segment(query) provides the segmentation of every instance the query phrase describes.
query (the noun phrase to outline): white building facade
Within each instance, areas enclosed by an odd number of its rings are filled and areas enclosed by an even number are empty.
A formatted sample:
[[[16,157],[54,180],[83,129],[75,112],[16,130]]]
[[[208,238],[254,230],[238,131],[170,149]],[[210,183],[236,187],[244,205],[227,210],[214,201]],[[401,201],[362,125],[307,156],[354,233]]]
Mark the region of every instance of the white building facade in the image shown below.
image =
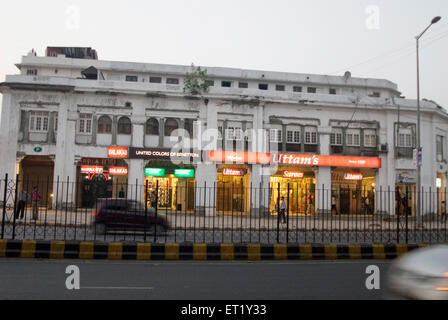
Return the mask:
[[[386,205],[385,196],[394,198],[396,187],[402,185],[415,192],[416,169],[413,153],[416,143],[416,101],[402,98],[396,84],[386,80],[351,77],[349,73],[343,76],[331,76],[206,67],[209,90],[199,95],[192,95],[184,91],[184,82],[192,67],[182,66],[66,58],[63,54],[53,57],[29,54],[17,65],[21,74],[7,76],[0,88],[2,94],[0,174],[26,181],[27,177],[33,177],[32,184],[51,181],[45,195],[54,206],[57,202],[83,204],[83,188],[79,183],[92,177],[92,170],[108,171],[118,186],[112,185],[109,196],[116,196],[125,184],[127,196],[143,199],[145,191],[135,186],[149,183],[153,189],[156,183],[168,189],[181,185],[190,195],[183,195],[179,204],[171,193],[164,204],[171,209],[185,211],[204,208],[207,215],[236,211],[254,215],[273,212],[280,196],[288,197],[293,212],[300,214],[330,211],[334,199],[337,213],[356,213],[365,207],[360,198],[371,197],[371,212],[395,214],[395,205]],[[446,189],[448,116],[445,110],[432,101],[421,101],[422,186],[425,190],[440,191]],[[179,151],[191,161],[180,165],[168,164],[165,151]],[[428,199],[427,212],[440,212],[445,195]],[[175,168],[194,169],[183,178],[178,178]],[[206,187],[210,192],[199,193],[196,188]],[[58,197],[61,188],[65,188],[64,199]],[[154,168],[165,170],[154,174]]]

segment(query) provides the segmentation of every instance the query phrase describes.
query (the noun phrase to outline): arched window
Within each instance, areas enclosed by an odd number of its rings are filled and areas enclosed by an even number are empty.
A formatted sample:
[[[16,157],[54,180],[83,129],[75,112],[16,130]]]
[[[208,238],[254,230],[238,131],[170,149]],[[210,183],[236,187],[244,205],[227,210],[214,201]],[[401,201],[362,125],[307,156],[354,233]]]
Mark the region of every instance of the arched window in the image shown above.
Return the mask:
[[[110,118],[110,117],[103,115],[98,120],[97,133],[111,133],[112,131],[112,121]]]
[[[159,124],[158,120],[154,118],[151,118],[147,120],[146,125],[146,134],[149,135],[159,135]]]
[[[171,136],[172,132],[177,129],[178,129],[178,123],[175,119],[171,118],[167,119],[166,118],[165,125],[165,136]]]
[[[121,117],[118,121],[118,128],[117,133],[120,134],[131,134],[131,122],[129,118],[127,117]]]

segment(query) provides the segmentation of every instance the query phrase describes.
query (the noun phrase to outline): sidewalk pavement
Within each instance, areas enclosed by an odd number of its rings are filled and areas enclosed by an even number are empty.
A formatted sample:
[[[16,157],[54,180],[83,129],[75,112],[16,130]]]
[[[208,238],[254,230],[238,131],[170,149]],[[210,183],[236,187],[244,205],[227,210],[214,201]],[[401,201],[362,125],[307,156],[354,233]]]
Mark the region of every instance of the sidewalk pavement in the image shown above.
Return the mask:
[[[397,222],[395,217],[384,217],[368,215],[311,215],[290,216],[287,224],[282,223],[276,216],[262,217],[257,217],[245,215],[227,215],[219,214],[215,216],[208,216],[177,212],[160,212],[159,215],[167,217],[172,229],[181,230],[185,229],[226,230],[273,230],[278,228],[282,230],[317,230],[333,230],[337,231],[360,230],[371,230],[380,231],[397,230]],[[15,225],[20,226],[25,225],[30,226],[91,227],[94,220],[93,209],[81,209],[74,211],[59,211],[40,208],[38,221],[32,220],[32,211],[27,209],[24,219],[15,219]],[[425,221],[422,228],[417,227],[415,219],[410,217],[407,224],[409,230],[447,230],[448,222],[439,220],[435,221]],[[9,209],[5,216],[5,225],[14,224],[13,212]],[[405,217],[400,217],[398,228],[404,230],[406,225]],[[0,213],[0,226],[2,223],[2,213]]]

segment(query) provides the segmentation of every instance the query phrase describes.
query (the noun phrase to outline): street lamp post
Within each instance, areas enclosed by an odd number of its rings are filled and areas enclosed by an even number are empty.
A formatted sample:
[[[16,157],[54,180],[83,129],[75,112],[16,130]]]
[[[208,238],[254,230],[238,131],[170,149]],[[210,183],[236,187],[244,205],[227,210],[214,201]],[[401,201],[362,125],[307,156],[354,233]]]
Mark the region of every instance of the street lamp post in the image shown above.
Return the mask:
[[[417,188],[416,192],[417,198],[417,220],[418,226],[422,226],[421,198],[421,164],[419,160],[422,156],[421,151],[421,146],[420,115],[420,96],[419,73],[419,40],[426,31],[434,24],[438,22],[442,18],[439,16],[437,16],[432,19],[430,24],[416,37],[417,69]]]

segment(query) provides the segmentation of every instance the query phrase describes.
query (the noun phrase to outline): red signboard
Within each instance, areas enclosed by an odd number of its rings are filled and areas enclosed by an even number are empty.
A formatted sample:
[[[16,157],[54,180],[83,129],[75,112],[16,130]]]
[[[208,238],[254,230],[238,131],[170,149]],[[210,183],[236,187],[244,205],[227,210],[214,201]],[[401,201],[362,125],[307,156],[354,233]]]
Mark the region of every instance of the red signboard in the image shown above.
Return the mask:
[[[381,168],[381,159],[372,157],[333,156],[327,155],[292,154],[272,154],[268,153],[221,151],[212,150],[208,152],[208,160],[218,162],[252,163],[265,164],[273,163],[278,164],[304,166],[323,166],[346,167]]]
[[[81,166],[80,171],[81,173],[92,174],[102,174],[103,172],[103,167],[99,166]]]
[[[212,150],[208,152],[208,161],[222,162],[233,163],[231,162],[242,163],[249,163],[270,164],[270,153],[245,152],[239,151],[220,151]]]
[[[245,175],[245,171],[244,169],[234,168],[224,168],[222,174],[225,176],[243,176]]]
[[[314,155],[292,154],[278,154],[273,157],[274,163],[296,165],[324,166],[345,167],[353,167],[376,168],[381,168],[381,158],[365,157],[337,156],[321,155]]]
[[[109,169],[108,171],[110,175],[128,175],[128,168],[126,167],[109,167]]]
[[[108,147],[108,158],[127,158],[128,156],[128,148],[126,147]]]
[[[344,178],[346,180],[362,180],[363,176],[362,174],[358,173],[345,173]]]
[[[284,171],[283,172],[283,177],[286,178],[303,178],[304,176],[304,172],[300,171],[292,171],[286,170]]]

